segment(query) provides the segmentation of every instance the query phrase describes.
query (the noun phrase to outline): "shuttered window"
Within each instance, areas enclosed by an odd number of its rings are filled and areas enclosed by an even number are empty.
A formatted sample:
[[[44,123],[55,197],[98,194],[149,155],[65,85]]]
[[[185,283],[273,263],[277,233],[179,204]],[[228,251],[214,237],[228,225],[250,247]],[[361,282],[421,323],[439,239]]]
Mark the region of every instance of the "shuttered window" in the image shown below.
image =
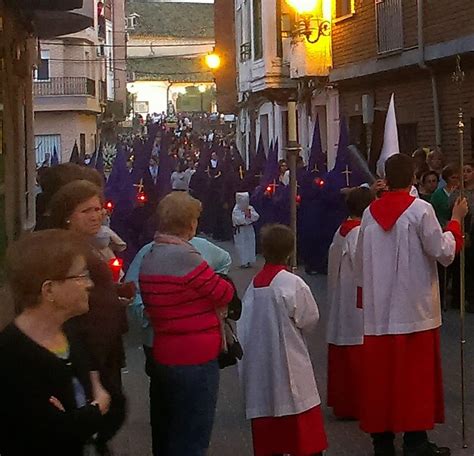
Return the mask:
[[[37,167],[41,166],[45,161],[45,160],[49,159],[49,164],[54,154],[55,149],[60,163],[61,160],[61,135],[37,135],[35,138],[36,161]]]

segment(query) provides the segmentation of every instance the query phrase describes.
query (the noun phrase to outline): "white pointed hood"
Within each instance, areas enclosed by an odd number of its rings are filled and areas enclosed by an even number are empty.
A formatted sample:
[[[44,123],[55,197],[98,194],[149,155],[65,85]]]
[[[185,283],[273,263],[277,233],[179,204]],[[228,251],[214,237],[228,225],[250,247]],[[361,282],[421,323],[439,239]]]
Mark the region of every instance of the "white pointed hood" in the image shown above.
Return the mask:
[[[244,211],[248,209],[249,207],[249,203],[250,197],[248,192],[237,192],[236,195],[236,205],[240,210]]]

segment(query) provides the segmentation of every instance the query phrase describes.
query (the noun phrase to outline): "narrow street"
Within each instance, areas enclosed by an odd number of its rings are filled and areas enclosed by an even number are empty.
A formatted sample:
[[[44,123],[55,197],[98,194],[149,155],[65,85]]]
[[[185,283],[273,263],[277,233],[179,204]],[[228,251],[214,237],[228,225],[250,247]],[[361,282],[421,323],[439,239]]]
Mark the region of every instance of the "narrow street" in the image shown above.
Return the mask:
[[[468,449],[461,449],[461,422],[459,334],[459,324],[458,313],[452,310],[444,315],[443,337],[442,341],[446,411],[446,423],[431,433],[431,439],[441,445],[451,446],[453,456],[474,456],[474,404],[473,371],[472,366],[474,351],[474,315],[466,315],[466,370],[467,400],[466,404]],[[151,456],[151,440],[148,419],[148,381],[143,369],[144,360],[139,331],[135,322],[131,321],[131,329],[126,339],[128,364],[123,376],[130,407],[128,420],[122,431],[113,443],[117,456]],[[372,454],[370,439],[358,429],[357,423],[353,422],[336,421],[325,404],[326,367],[327,359],[325,339],[325,329],[328,312],[326,305],[326,276],[305,277],[313,291],[319,305],[321,316],[320,322],[309,340],[313,362],[323,403],[326,428],[330,446],[326,456],[368,456]],[[244,416],[242,400],[236,368],[228,368],[222,371],[218,407],[209,456],[253,456],[250,427]],[[231,274],[242,294],[257,269],[243,270],[233,267]],[[233,246],[231,242],[219,244],[233,254]]]

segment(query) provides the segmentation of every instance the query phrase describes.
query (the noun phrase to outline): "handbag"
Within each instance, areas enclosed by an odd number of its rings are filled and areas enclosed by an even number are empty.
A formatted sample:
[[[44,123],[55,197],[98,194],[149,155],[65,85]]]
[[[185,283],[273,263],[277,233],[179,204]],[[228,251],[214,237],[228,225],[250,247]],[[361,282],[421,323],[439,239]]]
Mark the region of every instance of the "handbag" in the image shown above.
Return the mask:
[[[243,356],[243,351],[242,347],[232,326],[229,320],[225,319],[223,323],[224,325],[224,329],[225,343],[223,349],[219,355],[218,360],[219,368],[223,369],[230,366],[236,365],[238,360],[241,360]]]

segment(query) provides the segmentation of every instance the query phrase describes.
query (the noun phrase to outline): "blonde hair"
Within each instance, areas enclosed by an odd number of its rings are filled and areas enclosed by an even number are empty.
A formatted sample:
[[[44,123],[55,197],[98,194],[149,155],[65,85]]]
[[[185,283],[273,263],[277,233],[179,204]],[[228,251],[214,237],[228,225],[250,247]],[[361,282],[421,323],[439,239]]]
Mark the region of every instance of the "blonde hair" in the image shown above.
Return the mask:
[[[160,233],[180,236],[187,233],[192,226],[193,221],[197,221],[201,215],[202,209],[202,205],[200,201],[192,197],[187,192],[172,192],[163,198],[159,204],[157,209],[158,221],[158,229]]]

